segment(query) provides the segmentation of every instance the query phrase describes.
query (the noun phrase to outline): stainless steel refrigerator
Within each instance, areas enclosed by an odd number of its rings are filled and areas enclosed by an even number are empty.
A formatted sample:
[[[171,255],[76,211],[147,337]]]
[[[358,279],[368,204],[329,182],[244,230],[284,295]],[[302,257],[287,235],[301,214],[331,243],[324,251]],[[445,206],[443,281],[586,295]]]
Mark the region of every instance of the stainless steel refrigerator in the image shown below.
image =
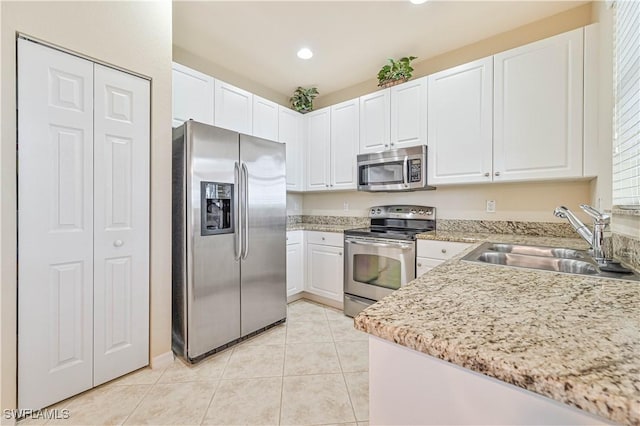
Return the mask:
[[[192,121],[173,130],[173,249],[173,301],[173,351],[193,363],[245,337],[285,320],[286,314],[286,206],[285,145]]]

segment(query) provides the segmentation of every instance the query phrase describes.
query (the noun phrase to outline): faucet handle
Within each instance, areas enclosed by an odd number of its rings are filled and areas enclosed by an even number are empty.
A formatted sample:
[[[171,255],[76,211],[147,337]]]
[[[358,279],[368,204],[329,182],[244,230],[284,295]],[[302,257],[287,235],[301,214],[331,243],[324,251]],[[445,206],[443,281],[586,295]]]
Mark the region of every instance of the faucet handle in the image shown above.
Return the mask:
[[[594,208],[590,206],[585,204],[581,204],[580,207],[584,212],[592,218],[598,223],[603,224],[610,224],[610,216],[606,214],[600,212]]]

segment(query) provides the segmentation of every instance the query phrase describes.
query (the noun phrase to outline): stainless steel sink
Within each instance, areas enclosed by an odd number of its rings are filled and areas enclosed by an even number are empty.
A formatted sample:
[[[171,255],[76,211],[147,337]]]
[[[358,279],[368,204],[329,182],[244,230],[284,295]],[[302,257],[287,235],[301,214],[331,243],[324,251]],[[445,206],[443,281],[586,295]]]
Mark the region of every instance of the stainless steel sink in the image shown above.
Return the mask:
[[[462,260],[487,264],[543,270],[556,272],[635,281],[640,281],[640,275],[634,273],[630,274],[604,271],[600,269],[598,263],[585,251],[562,248],[496,243],[484,243],[462,258]]]
[[[564,248],[544,247],[538,246],[522,245],[498,243],[490,243],[488,250],[504,253],[509,253],[525,255],[559,258],[572,259],[582,259],[588,257],[587,253],[576,250]]]
[[[590,275],[594,275],[599,273],[598,268],[590,263],[580,260],[560,258],[558,257],[545,257],[541,256],[494,252],[483,252],[477,257],[477,261],[494,264],[518,267],[538,269],[561,272]]]

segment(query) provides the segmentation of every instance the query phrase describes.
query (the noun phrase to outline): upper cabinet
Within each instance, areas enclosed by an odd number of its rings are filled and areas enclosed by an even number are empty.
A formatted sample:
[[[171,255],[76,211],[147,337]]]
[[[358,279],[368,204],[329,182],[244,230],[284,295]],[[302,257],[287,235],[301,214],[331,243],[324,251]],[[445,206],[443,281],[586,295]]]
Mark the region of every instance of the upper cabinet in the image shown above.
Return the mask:
[[[252,135],[253,113],[253,95],[249,92],[219,80],[215,80],[215,118],[214,122],[216,126],[246,134]]]
[[[360,97],[360,142],[359,153],[367,153],[426,144],[427,110],[427,78],[424,77]]]
[[[176,127],[181,125],[186,121],[190,119],[204,123],[214,125],[214,79],[211,77],[179,64],[173,62],[172,73],[172,95],[173,99],[172,126]]]
[[[357,171],[356,158],[358,153],[359,133],[359,101],[356,99],[338,104],[331,107],[331,138],[330,149],[331,153],[330,172],[330,188],[335,189],[356,189],[357,185]]]
[[[275,141],[278,141],[278,132],[279,128],[278,124],[279,112],[278,104],[253,94],[253,136]]]
[[[494,158],[493,175],[494,181],[535,180],[583,176],[583,39],[584,29],[575,30],[504,52],[494,56]]]
[[[492,182],[492,162],[493,78],[493,57],[482,59],[428,76],[428,182],[432,185],[455,183]]]
[[[304,150],[303,115],[291,109],[282,106],[278,106],[279,120],[278,118],[279,136],[279,141],[286,144],[286,180],[287,190],[296,191],[304,191],[303,178]]]
[[[358,148],[359,134],[358,120],[359,116],[359,103],[358,98],[305,114],[307,141],[307,171],[306,190],[323,190],[356,189],[356,157]]]

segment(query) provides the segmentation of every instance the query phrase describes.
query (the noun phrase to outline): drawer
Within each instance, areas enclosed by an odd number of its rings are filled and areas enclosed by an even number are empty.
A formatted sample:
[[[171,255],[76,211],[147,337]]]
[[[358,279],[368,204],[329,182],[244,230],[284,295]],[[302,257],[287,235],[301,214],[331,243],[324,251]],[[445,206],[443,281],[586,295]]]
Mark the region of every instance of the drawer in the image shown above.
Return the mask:
[[[419,277],[433,268],[443,263],[445,261],[430,258],[418,257],[416,259],[416,277]]]
[[[303,237],[303,231],[299,230],[295,230],[297,231],[290,231],[286,232],[286,243],[287,245],[292,244],[297,244],[302,243]]]
[[[446,260],[456,255],[472,245],[471,244],[465,243],[441,241],[425,240],[417,240],[417,257],[428,257],[430,258]]]
[[[325,232],[311,231],[307,231],[306,238],[308,243],[313,244],[329,245],[330,246],[343,247],[344,243],[344,233]]]

